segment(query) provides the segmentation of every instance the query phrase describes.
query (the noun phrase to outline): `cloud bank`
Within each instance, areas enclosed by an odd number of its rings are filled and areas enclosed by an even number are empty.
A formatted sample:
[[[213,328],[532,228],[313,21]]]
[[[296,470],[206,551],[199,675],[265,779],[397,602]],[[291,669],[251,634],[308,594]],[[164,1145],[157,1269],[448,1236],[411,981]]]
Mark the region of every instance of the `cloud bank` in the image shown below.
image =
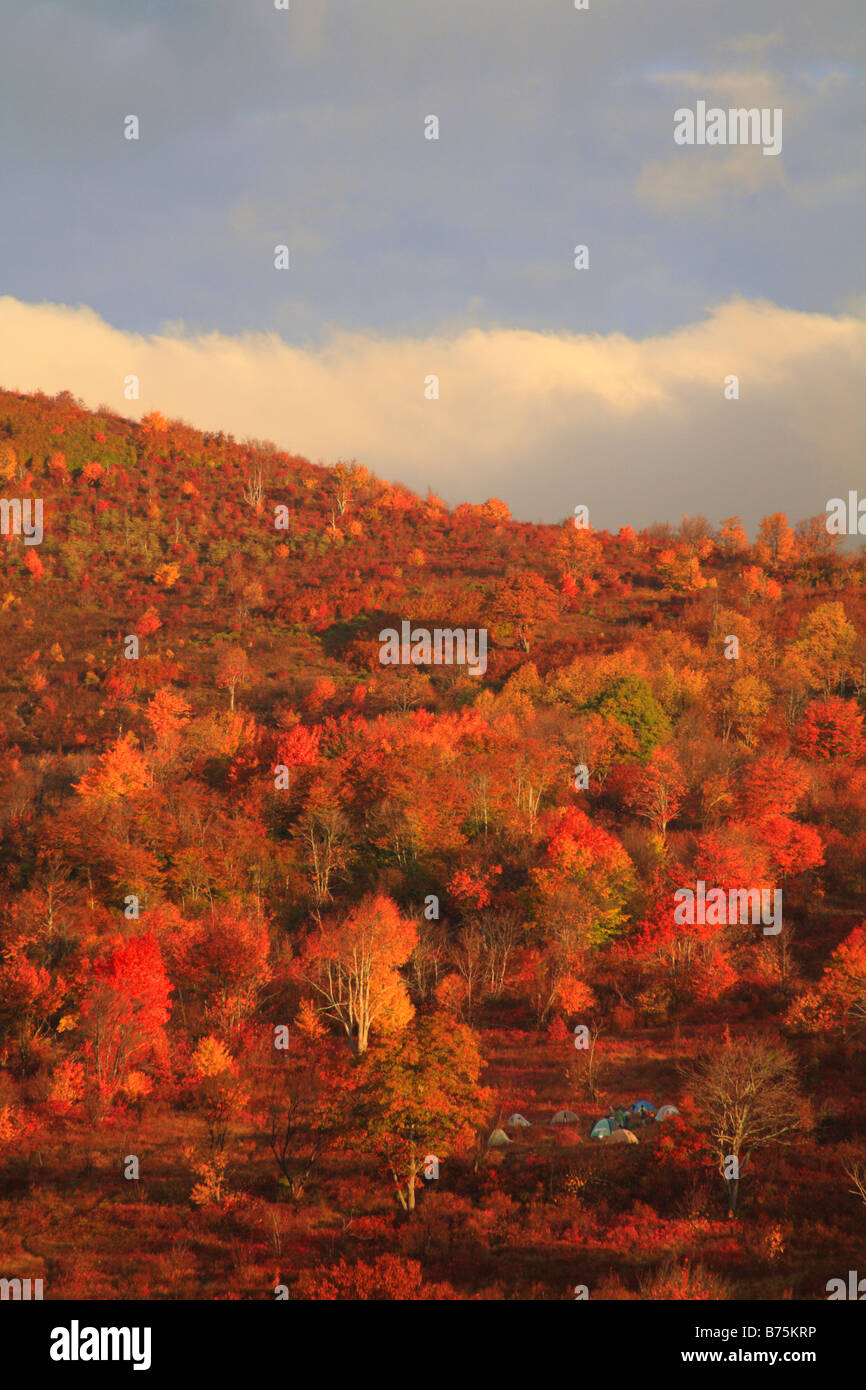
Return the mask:
[[[736,512],[752,530],[761,516],[782,509],[793,520],[823,512],[828,499],[865,483],[859,445],[866,431],[866,317],[796,312],[765,301],[734,299],[708,310],[704,319],[653,338],[536,332],[510,328],[467,329],[421,337],[381,337],[337,331],[315,348],[289,344],[273,334],[186,334],[178,324],[163,334],[141,335],[115,329],[87,307],[27,303],[6,296],[0,299],[0,385],[17,390],[70,391],[92,408],[102,404],[133,418],[154,409],[193,425],[276,442],[280,447],[325,462],[355,458],[381,476],[424,492],[428,486],[452,503],[499,496],[521,520],[559,520],[584,503],[594,526],[613,529],[704,512],[714,521]],[[140,400],[124,399],[124,379],[131,373],[140,378]],[[739,400],[725,399],[725,378],[739,377]],[[439,377],[439,400],[425,399],[425,379]]]

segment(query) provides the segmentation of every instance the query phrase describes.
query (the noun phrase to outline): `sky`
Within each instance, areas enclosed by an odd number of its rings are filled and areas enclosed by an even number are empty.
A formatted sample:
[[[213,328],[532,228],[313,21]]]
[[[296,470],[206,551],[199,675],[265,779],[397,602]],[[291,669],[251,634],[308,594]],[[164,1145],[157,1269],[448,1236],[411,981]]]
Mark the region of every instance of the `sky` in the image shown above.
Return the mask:
[[[685,0],[593,0],[580,12],[568,0],[291,0],[289,11],[260,0],[0,0],[0,269],[0,384],[13,389],[63,390],[134,417],[154,408],[198,426],[259,438],[327,463],[354,457],[384,477],[456,502],[498,496],[523,520],[558,520],[585,503],[595,526],[613,529],[704,512],[714,521],[737,512],[753,531],[760,516],[783,509],[792,521],[823,512],[829,498],[866,485],[861,442],[866,431],[863,7],[852,0],[733,0],[722,7]],[[698,103],[782,110],[782,152],[768,157],[759,146],[677,146],[674,112]],[[124,398],[127,374],[139,376],[140,399]],[[127,115],[139,118],[139,140],[123,138]],[[274,268],[276,245],[289,247],[289,269]],[[575,269],[575,246],[588,246],[589,268]],[[424,138],[430,115],[438,117],[438,140]],[[725,397],[728,376],[738,377],[738,399]]]

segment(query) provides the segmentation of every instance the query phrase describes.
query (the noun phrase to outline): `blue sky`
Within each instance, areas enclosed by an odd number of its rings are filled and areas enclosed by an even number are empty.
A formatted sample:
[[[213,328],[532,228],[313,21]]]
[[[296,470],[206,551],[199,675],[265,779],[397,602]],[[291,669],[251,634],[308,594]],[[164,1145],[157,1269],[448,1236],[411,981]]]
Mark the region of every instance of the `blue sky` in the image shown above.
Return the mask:
[[[766,303],[800,318],[864,319],[863,15],[855,3],[805,4],[800,0],[737,0],[719,7],[687,0],[593,0],[585,13],[566,0],[340,0],[293,0],[288,13],[264,0],[3,1],[0,64],[4,212],[0,224],[0,293],[23,305],[85,306],[121,333],[195,340],[265,334],[318,355],[347,333],[368,344],[455,340],[474,331],[604,339],[613,353],[699,327],[722,305]],[[778,159],[756,149],[682,149],[673,144],[673,112],[700,98],[718,105],[782,107],[785,137]],[[437,480],[431,457],[407,457],[401,475],[412,485],[490,489],[498,478],[481,457]],[[350,415],[338,437],[322,429],[320,451],[350,450],[381,472],[400,471],[400,456],[360,426],[354,450]],[[522,515],[533,516],[533,492],[504,459],[499,493]],[[278,442],[317,454],[317,415],[286,421]],[[538,514],[566,515],[573,507],[559,492],[567,451],[560,449]],[[16,362],[0,358],[4,384],[30,387],[52,377],[52,361],[13,382]],[[206,403],[192,392],[166,403],[198,425]],[[780,507],[809,504],[805,459],[793,461],[802,485]],[[577,242],[590,246],[590,270],[575,272],[571,257]],[[123,118],[132,112],[141,119],[140,141],[123,140]],[[273,270],[273,246],[290,245],[291,270]],[[679,507],[676,481],[667,496],[646,488],[668,514]],[[264,436],[253,420],[239,402],[237,430]],[[424,117],[439,117],[440,140],[424,140]],[[718,504],[708,459],[705,511]],[[70,379],[70,388],[87,397],[99,383]],[[599,524],[611,524],[616,496],[609,497]],[[815,409],[839,409],[823,397]]]

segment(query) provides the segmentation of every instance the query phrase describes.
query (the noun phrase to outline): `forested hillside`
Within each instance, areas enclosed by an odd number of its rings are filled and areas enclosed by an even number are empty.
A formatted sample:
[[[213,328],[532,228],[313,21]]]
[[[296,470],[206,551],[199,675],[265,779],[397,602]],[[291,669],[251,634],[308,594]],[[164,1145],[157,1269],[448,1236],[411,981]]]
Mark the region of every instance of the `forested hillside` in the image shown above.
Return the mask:
[[[48,1298],[298,1298],[693,1298],[818,1299],[862,1257],[866,1170],[866,556],[838,548],[821,515],[798,525],[777,513],[750,540],[735,516],[611,534],[578,524],[581,468],[559,526],[514,522],[501,501],[455,507],[381,481],[355,462],[325,468],[261,442],[203,433],[153,413],[136,423],[59,398],[0,392],[0,496],[42,502],[42,540],[0,535],[0,1230],[7,1277],[44,1277]],[[382,664],[382,633],[404,625],[486,633],[486,670],[455,664]]]

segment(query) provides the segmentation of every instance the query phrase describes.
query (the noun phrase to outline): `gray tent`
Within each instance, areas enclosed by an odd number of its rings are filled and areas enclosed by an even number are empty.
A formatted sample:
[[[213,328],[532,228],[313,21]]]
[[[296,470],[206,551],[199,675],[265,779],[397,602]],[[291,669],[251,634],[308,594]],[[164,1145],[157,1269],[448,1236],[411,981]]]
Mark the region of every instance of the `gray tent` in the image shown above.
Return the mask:
[[[635,1144],[639,1142],[637,1136],[630,1130],[623,1128],[618,1128],[613,1130],[609,1137],[610,1144],[616,1143]]]
[[[501,1128],[496,1128],[491,1134],[488,1140],[488,1147],[503,1147],[508,1145],[513,1142]]]
[[[507,1123],[511,1128],[520,1128],[531,1127],[529,1121],[525,1119],[522,1115],[518,1113],[512,1114]]]
[[[579,1123],[578,1117],[572,1110],[564,1109],[557,1112],[553,1117],[550,1123],[556,1125],[563,1124],[574,1124]]]
[[[662,1121],[672,1116],[680,1114],[676,1106],[669,1104],[665,1104],[660,1108],[655,1117],[657,1121]]]

